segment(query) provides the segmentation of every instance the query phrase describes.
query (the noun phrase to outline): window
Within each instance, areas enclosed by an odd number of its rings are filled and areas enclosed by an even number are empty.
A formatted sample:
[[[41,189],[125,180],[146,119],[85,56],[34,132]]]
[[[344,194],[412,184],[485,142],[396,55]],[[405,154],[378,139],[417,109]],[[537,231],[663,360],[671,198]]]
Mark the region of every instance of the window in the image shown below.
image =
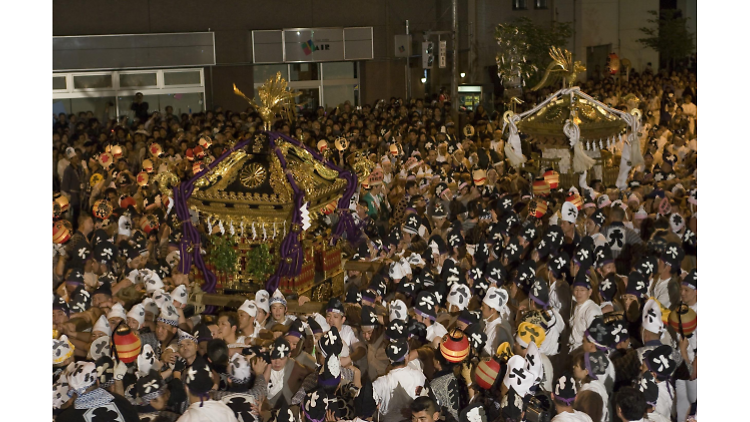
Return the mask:
[[[357,78],[357,62],[331,62],[329,63],[322,63],[323,77],[324,80],[342,79],[352,79]]]
[[[164,72],[164,86],[183,85],[196,85],[200,86],[201,82],[201,71],[182,71],[178,72]]]
[[[318,63],[295,63],[290,65],[290,81],[306,81],[319,80],[318,67]]]
[[[525,10],[527,9],[526,4],[526,0],[512,0],[513,10]]]
[[[535,0],[535,9],[548,9],[547,0]]]
[[[157,73],[120,73],[120,87],[127,88],[152,87],[157,87]]]
[[[288,66],[285,64],[278,64],[274,65],[257,65],[253,66],[253,79],[255,83],[262,83],[270,78],[275,76],[277,72],[281,72],[281,75],[284,79],[289,80],[288,71]]]
[[[142,92],[148,105],[149,112],[162,111],[168,106],[172,107],[175,114],[205,111],[205,91],[203,69],[195,68],[191,69],[177,69],[118,72],[74,73],[53,73],[53,109],[56,113],[65,112],[91,111],[100,119],[105,115],[113,118],[117,116],[127,116],[132,113],[130,109],[135,93]]]
[[[66,78],[65,76],[53,76],[53,90],[65,90],[67,89],[67,85]]]
[[[116,118],[115,97],[86,97],[84,98],[53,99],[53,109],[56,115],[62,112],[69,114],[76,114],[80,112],[86,112],[91,111],[95,117],[101,120],[105,118],[110,119]]]
[[[112,88],[112,74],[99,74],[97,75],[78,75],[74,76],[74,89],[93,89]]]

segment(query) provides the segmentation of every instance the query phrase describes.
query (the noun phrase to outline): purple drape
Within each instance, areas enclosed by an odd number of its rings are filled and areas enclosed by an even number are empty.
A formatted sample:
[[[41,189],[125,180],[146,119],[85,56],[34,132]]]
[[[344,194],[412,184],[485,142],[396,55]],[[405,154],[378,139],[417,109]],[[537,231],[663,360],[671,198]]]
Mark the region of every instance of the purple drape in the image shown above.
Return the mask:
[[[264,132],[269,138],[269,146],[278,158],[293,192],[293,205],[291,227],[279,247],[280,259],[276,272],[266,281],[266,290],[273,293],[278,287],[281,277],[293,277],[300,274],[304,258],[303,248],[300,241],[302,221],[300,209],[305,202],[305,192],[298,187],[291,174],[286,172],[287,162],[274,141],[280,138],[294,145],[305,149],[328,167],[339,172],[341,178],[348,182],[343,196],[338,203],[339,221],[333,239],[338,239],[345,230],[349,239],[356,237],[356,227],[348,210],[350,200],[356,190],[357,178],[355,174],[339,167],[330,160],[326,160],[317,152],[294,139],[276,132]],[[205,283],[202,289],[210,294],[216,290],[216,275],[207,268],[200,251],[201,247],[200,235],[196,227],[191,224],[187,200],[192,195],[196,181],[235,151],[248,145],[251,139],[246,139],[224,153],[201,172],[174,188],[175,212],[182,223],[183,239],[180,245],[181,256],[180,269],[183,273],[188,273],[193,262],[204,275]]]

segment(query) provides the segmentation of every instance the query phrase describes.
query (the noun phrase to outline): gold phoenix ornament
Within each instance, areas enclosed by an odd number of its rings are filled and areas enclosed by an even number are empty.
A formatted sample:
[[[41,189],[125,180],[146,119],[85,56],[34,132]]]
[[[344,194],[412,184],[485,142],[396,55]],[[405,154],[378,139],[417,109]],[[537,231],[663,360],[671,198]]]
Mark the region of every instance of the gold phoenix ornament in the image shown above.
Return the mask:
[[[547,86],[554,86],[561,78],[563,81],[563,88],[574,85],[577,78],[578,74],[586,71],[586,67],[582,65],[580,61],[573,61],[573,57],[570,51],[552,46],[549,53],[553,60],[548,66],[542,80],[531,90],[534,91]]]
[[[275,115],[280,114],[291,122],[296,118],[296,110],[293,98],[301,94],[288,87],[287,81],[281,76],[281,72],[277,72],[275,76],[268,79],[258,90],[259,104],[254,99],[250,99],[233,84],[234,93],[243,98],[254,107],[257,109],[264,123],[264,129],[270,131]]]

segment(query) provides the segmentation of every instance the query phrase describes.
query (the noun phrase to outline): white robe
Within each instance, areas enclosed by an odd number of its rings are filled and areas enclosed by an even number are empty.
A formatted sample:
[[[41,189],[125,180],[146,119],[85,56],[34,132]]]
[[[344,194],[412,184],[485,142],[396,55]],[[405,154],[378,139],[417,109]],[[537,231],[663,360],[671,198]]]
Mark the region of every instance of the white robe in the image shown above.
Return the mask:
[[[390,372],[376,379],[372,385],[374,391],[380,399],[378,411],[382,422],[400,422],[403,418],[401,411],[404,408],[408,408],[412,401],[419,396],[424,385],[426,378],[422,372],[414,369],[408,366],[391,370]]]
[[[601,422],[609,422],[609,404],[608,395],[606,389],[601,381],[597,380],[592,380],[590,383],[584,384],[579,388],[579,392],[589,390],[593,391],[597,393],[601,396],[603,403],[603,410]]]
[[[447,329],[441,324],[437,322],[432,322],[432,324],[427,328],[426,333],[426,338],[429,343],[432,343],[435,337],[442,338],[447,333]]]
[[[653,293],[655,298],[660,302],[662,306],[666,308],[670,308],[671,304],[670,300],[669,295],[668,285],[671,278],[665,279],[659,279],[656,283],[654,287]]]
[[[589,299],[581,305],[576,306],[570,321],[571,332],[569,342],[571,351],[582,345],[584,333],[593,320],[595,316],[602,315],[601,308],[593,301]]]
[[[191,404],[182,416],[176,422],[236,422],[237,418],[233,411],[228,406],[222,402],[211,400],[204,400],[202,408],[200,402],[198,402]]]
[[[498,347],[501,343],[501,338],[497,335],[500,330],[508,331],[506,326],[509,324],[503,324],[503,318],[498,316],[494,321],[488,322],[485,321],[485,326],[484,331],[487,336],[484,351],[488,355],[493,357]],[[510,336],[511,332],[508,332],[508,336]],[[512,341],[512,337],[509,341]]]
[[[564,321],[560,315],[558,310],[552,307],[547,312],[552,312],[554,320],[554,324],[547,330],[545,338],[539,350],[539,352],[547,356],[553,356],[559,354],[559,339],[565,327]],[[550,291],[550,296],[552,295],[552,291]]]
[[[673,399],[674,389],[671,389],[671,394],[668,387],[668,381],[662,381],[657,384],[659,389],[659,393],[656,405],[655,412],[668,419],[671,419],[671,415],[674,413],[673,410]]]

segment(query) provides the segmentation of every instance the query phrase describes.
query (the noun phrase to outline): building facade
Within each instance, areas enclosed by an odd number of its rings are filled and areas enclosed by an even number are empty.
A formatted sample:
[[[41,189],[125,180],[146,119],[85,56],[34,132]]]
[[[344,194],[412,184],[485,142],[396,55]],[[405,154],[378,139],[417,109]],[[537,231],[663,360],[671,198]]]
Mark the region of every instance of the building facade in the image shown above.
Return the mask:
[[[166,66],[132,69],[126,63],[122,68],[53,70],[53,95],[58,107],[80,112],[80,107],[97,106],[100,112],[122,114],[128,110],[130,97],[136,92],[143,92],[152,109],[172,105],[175,112],[222,106],[226,109],[239,110],[247,107],[245,101],[233,94],[233,83],[248,95],[269,76],[280,70],[303,95],[301,100],[307,107],[333,107],[348,100],[354,105],[374,102],[380,98],[418,96],[437,93],[441,87],[451,89],[452,41],[450,35],[442,35],[442,40],[448,40],[448,65],[441,70],[437,63],[427,72],[421,67],[420,50],[424,31],[450,31],[452,27],[452,0],[278,0],[274,1],[138,0],[56,0],[53,4],[53,36],[60,37],[124,34],[151,34],[210,33],[213,38],[212,52],[195,52],[209,58],[200,66]],[[482,85],[486,104],[492,104],[492,95],[499,94],[495,68],[496,42],[494,38],[494,25],[526,15],[540,26],[555,21],[574,22],[575,34],[568,47],[587,66],[602,64],[609,52],[617,52],[621,58],[629,58],[636,69],[641,70],[649,61],[658,66],[657,53],[643,48],[636,42],[649,10],[658,10],[659,0],[458,0],[458,53],[459,84]],[[256,63],[253,32],[291,29],[328,28],[371,28],[371,58],[320,62],[289,61]],[[410,58],[399,57],[395,36],[405,34],[408,19],[412,45]],[[135,52],[135,57],[149,54],[147,43],[141,53]],[[427,38],[437,44],[438,36]],[[54,48],[53,58],[61,53]],[[407,91],[407,78],[412,81]]]

